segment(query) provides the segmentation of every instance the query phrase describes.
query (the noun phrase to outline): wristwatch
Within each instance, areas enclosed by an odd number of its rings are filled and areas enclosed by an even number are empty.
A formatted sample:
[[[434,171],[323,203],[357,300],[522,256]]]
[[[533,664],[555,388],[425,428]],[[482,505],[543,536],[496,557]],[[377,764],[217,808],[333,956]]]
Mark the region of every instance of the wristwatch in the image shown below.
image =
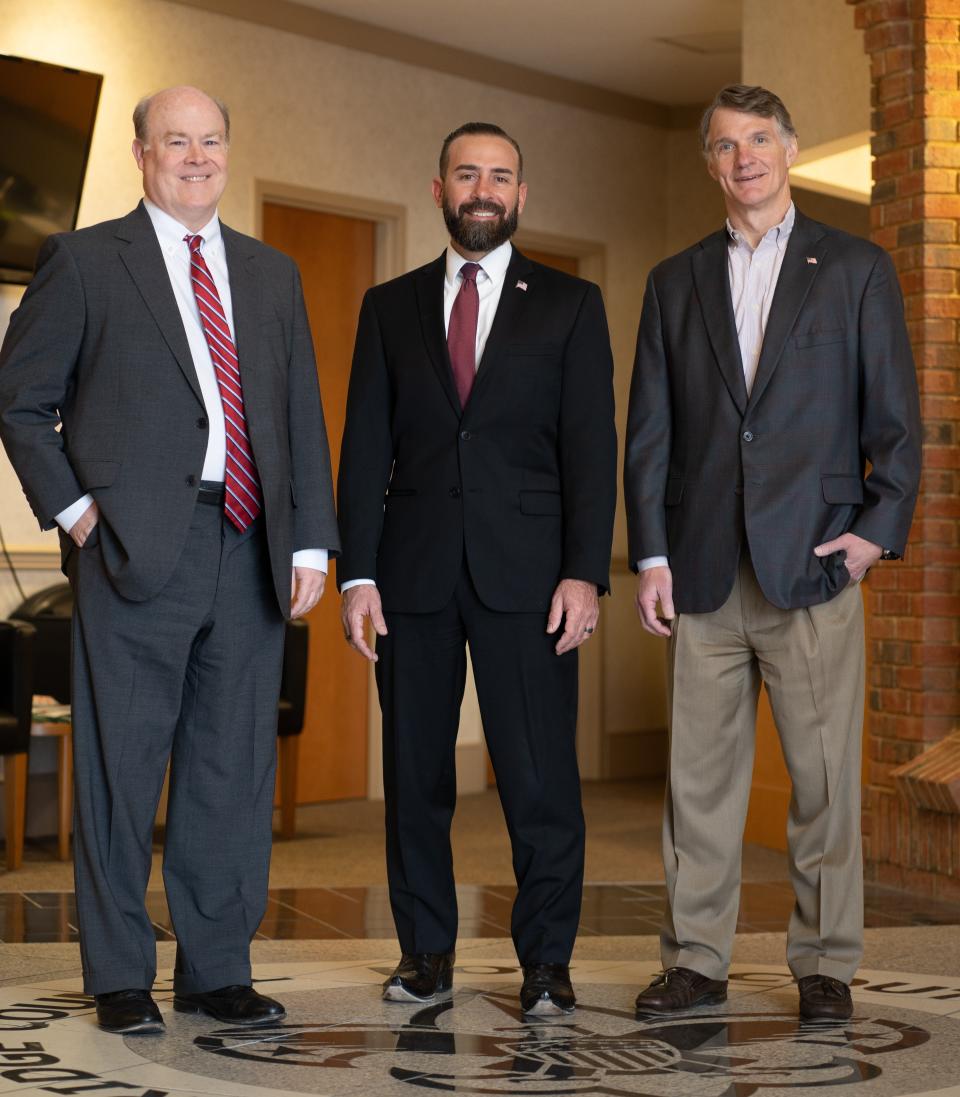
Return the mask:
[[[887,549],[883,549],[880,558],[882,560],[897,560],[902,558],[900,554],[892,550]]]

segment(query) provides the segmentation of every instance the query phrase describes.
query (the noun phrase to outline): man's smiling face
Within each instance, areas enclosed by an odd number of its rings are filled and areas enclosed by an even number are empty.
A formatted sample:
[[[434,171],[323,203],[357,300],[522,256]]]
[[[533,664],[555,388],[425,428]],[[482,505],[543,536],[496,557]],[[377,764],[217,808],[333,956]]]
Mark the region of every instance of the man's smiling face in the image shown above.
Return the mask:
[[[195,88],[175,88],[158,94],[150,103],[147,119],[147,140],[134,140],[133,153],[143,174],[144,192],[151,201],[191,231],[197,231],[211,220],[226,184],[228,152],[224,118],[214,101]]]
[[[797,143],[795,137],[785,137],[781,132],[775,118],[737,111],[729,108],[718,108],[711,117],[708,142],[707,165],[711,175],[721,185],[730,218],[786,207],[789,203],[789,168],[797,154]]]

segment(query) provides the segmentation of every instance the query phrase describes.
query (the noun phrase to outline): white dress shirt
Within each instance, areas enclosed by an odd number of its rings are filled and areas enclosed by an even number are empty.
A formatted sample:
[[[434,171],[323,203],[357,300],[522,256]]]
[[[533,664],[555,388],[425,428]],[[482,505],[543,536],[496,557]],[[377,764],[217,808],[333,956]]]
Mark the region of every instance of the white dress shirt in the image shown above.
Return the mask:
[[[795,207],[792,201],[782,222],[767,231],[754,249],[744,235],[735,229],[728,219],[726,223],[728,238],[728,274],[735,321],[747,394],[750,395],[761,353],[764,334],[786,249],[795,222]],[[664,556],[643,558],[638,563],[638,570],[668,565],[668,558]]]
[[[476,279],[479,300],[476,345],[476,366],[479,367],[503,288],[507,269],[512,255],[512,244],[508,241],[485,255],[478,263],[480,267]],[[452,245],[448,245],[446,252],[446,266],[444,282],[444,327],[447,334],[454,301],[460,290],[463,280],[460,273],[462,266],[472,260],[467,260],[454,249]],[[361,578],[342,583],[341,594],[352,587],[360,585],[374,585],[374,579]]]
[[[202,325],[192,286],[189,249],[183,237],[198,234],[203,238],[201,252],[217,288],[231,335],[235,339],[230,288],[225,250],[217,213],[197,234],[193,233],[145,197],[144,204],[157,236],[189,346],[208,420],[208,440],[201,476],[202,480],[223,482],[225,474],[226,440],[223,409],[214,367]],[[328,549],[313,548],[294,551],[292,564],[327,572]],[[67,532],[93,501],[91,495],[85,495],[55,517],[59,525]]]

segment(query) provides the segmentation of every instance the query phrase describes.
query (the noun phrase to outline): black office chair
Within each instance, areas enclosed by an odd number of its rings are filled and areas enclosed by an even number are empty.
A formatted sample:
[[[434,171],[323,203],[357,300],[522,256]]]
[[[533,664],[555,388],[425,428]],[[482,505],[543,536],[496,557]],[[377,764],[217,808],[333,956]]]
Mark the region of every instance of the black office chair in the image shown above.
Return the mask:
[[[278,719],[278,778],[281,808],[281,838],[292,838],[295,833],[296,781],[298,757],[298,737],[303,730],[308,662],[309,627],[305,621],[298,620],[287,622]],[[32,625],[36,631],[34,693],[52,696],[61,703],[70,702],[70,669],[71,619],[73,608],[73,592],[68,583],[59,583],[40,590],[26,599],[11,616]],[[67,859],[69,847],[70,771],[69,738],[61,741],[61,756],[59,761],[61,822],[59,840],[61,859]],[[63,729],[51,724],[48,729],[54,733]]]
[[[35,633],[30,624],[14,621],[0,621],[0,753],[3,757],[4,775],[6,861],[8,870],[18,869],[22,863],[25,824],[27,763],[30,739],[33,686],[33,668]]]
[[[42,695],[49,695],[62,704],[70,703],[71,620],[74,601],[73,592],[68,583],[63,582],[45,588],[29,596],[11,613],[11,619],[30,623],[36,631],[34,666],[34,693]]]
[[[309,643],[309,627],[306,621],[298,619],[286,623],[284,656],[278,718],[278,778],[280,798],[280,836],[286,840],[295,836],[296,789],[299,737],[304,725]]]

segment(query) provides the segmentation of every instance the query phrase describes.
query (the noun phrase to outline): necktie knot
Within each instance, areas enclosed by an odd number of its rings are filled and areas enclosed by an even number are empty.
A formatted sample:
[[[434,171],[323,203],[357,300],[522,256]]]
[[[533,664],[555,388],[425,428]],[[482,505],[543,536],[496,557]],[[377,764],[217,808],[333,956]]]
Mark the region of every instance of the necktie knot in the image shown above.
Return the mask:
[[[199,252],[203,241],[202,235],[191,235],[189,234],[184,237],[185,242],[187,242],[190,252],[195,254]]]
[[[478,263],[468,262],[461,267],[460,272],[462,278],[464,282],[475,282],[478,274],[482,268]]]

